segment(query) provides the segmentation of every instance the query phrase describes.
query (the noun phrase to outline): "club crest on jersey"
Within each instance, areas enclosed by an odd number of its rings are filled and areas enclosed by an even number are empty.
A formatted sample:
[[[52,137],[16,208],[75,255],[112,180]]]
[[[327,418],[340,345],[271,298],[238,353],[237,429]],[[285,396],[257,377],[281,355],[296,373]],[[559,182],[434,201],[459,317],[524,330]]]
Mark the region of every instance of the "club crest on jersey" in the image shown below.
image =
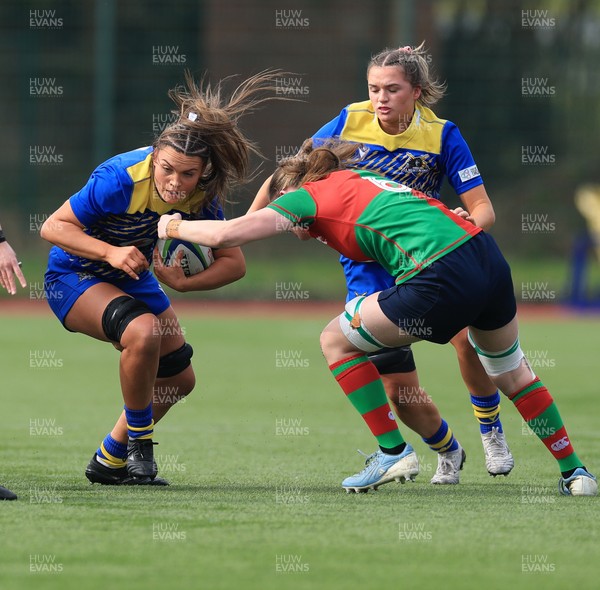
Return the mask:
[[[416,156],[412,154],[408,154],[408,156],[406,160],[401,167],[401,171],[415,175],[419,175],[424,174],[430,172],[432,168],[429,163],[426,156]]]
[[[361,145],[358,149],[358,154],[359,160],[361,160],[365,159],[365,158],[369,152],[369,148],[363,145]]]

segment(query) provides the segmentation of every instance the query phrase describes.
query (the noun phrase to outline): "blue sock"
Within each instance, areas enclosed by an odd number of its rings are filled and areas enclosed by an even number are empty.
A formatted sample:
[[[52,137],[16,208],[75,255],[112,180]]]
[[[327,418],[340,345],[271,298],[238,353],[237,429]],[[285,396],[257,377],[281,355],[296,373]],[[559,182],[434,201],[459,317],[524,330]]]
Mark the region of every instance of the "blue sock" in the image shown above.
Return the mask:
[[[152,438],[154,422],[152,418],[152,402],[145,409],[141,410],[134,410],[124,407],[127,421],[128,435],[130,439],[141,438]]]
[[[110,433],[105,437],[97,451],[96,454],[101,463],[109,467],[119,468],[125,465],[127,454],[127,444],[121,443],[115,440]]]
[[[479,422],[480,427],[480,431],[483,435],[489,432],[494,428],[497,428],[499,432],[503,432],[502,425],[500,419],[500,395],[498,391],[490,396],[476,396],[471,394],[471,401],[475,416]]]
[[[421,438],[434,452],[443,453],[451,451],[456,451],[458,448],[458,442],[454,436],[452,431],[444,419],[441,424],[441,425],[437,432],[431,438]]]

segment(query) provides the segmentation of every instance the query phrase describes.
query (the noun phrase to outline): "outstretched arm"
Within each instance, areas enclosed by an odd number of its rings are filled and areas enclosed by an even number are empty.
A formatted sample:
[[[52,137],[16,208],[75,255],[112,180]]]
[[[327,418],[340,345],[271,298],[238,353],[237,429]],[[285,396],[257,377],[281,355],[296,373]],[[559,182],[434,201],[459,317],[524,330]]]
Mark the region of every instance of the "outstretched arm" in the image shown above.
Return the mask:
[[[293,226],[292,221],[271,209],[265,208],[234,219],[222,221],[204,220],[182,220],[179,214],[161,216],[158,226],[158,232],[159,238],[177,238],[215,248],[227,248],[241,245],[273,236],[279,233],[290,231]]]

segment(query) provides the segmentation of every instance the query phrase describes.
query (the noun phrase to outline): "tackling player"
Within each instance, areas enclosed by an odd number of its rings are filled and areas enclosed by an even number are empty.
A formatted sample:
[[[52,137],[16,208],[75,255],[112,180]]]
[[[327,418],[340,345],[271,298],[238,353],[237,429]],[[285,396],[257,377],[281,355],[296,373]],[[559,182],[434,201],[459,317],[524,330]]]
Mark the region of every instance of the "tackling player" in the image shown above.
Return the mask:
[[[175,237],[215,247],[233,247],[291,230],[298,232],[301,238],[314,237],[351,259],[364,262],[375,260],[396,280],[394,286],[369,296],[357,296],[346,304],[345,312],[330,322],[321,335],[321,348],[335,379],[378,441],[380,449],[368,458],[364,470],[342,481],[347,491],[367,491],[393,480],[404,481],[416,474],[416,456],[411,446],[405,442],[394,419],[389,416],[387,398],[377,370],[366,354],[387,347],[400,346],[423,340],[443,344],[467,326],[469,340],[489,377],[508,398],[558,462],[560,472],[559,491],[566,495],[597,496],[597,483],[576,454],[553,398],[529,365],[520,346],[513,284],[509,267],[491,236],[435,199],[369,171],[343,169],[351,164],[356,147],[348,143],[313,149],[306,145],[300,155],[281,163],[270,182],[270,194],[278,198],[264,209],[229,221],[183,221],[178,214],[161,216],[158,231],[160,237]],[[423,324],[430,329],[424,334],[417,329]]]
[[[344,108],[340,115],[322,127],[313,137],[322,140],[332,138],[361,144],[356,168],[374,171],[435,198],[440,198],[440,189],[445,176],[460,198],[472,222],[486,230],[494,224],[494,211],[468,146],[453,122],[438,118],[430,108],[444,96],[445,86],[432,77],[429,67],[429,58],[422,45],[415,48],[386,49],[372,58],[367,69],[369,100],[351,104]],[[423,440],[438,454],[438,467],[431,483],[450,484],[459,482],[459,473],[465,457],[464,452],[429,397],[420,386],[413,355],[410,345],[371,353],[370,358],[380,372],[389,400],[402,421],[422,436]],[[500,418],[500,394],[485,372],[462,330],[451,341],[456,350],[462,377],[470,393],[472,406],[478,420],[488,472],[492,475],[508,475],[514,466],[514,460],[506,442]],[[379,264],[358,262],[342,255],[341,261],[346,277],[349,301],[357,295],[366,295],[389,288],[395,280]],[[269,203],[268,180],[261,189],[249,211],[257,210]],[[403,392],[418,392],[418,395],[405,396]]]

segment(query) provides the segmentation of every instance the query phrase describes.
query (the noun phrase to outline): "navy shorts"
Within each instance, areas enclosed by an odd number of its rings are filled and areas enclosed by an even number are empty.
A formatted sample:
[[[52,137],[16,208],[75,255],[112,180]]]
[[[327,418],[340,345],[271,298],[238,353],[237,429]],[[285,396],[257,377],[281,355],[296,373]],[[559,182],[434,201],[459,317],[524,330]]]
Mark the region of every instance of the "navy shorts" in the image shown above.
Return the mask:
[[[108,282],[121,290],[125,293],[147,304],[154,315],[158,315],[170,307],[170,301],[154,275],[150,271],[146,271],[139,275],[138,281],[128,277],[124,279],[108,281],[90,274],[73,272],[63,272],[47,271],[45,277],[45,293],[48,303],[55,314],[63,325],[66,316],[79,297],[88,289],[97,283]]]
[[[483,330],[495,330],[507,324],[516,316],[516,303],[510,269],[493,238],[485,232],[481,232],[407,281],[381,292],[377,299],[384,314],[404,332],[424,340],[444,344],[465,327],[470,326]]]

